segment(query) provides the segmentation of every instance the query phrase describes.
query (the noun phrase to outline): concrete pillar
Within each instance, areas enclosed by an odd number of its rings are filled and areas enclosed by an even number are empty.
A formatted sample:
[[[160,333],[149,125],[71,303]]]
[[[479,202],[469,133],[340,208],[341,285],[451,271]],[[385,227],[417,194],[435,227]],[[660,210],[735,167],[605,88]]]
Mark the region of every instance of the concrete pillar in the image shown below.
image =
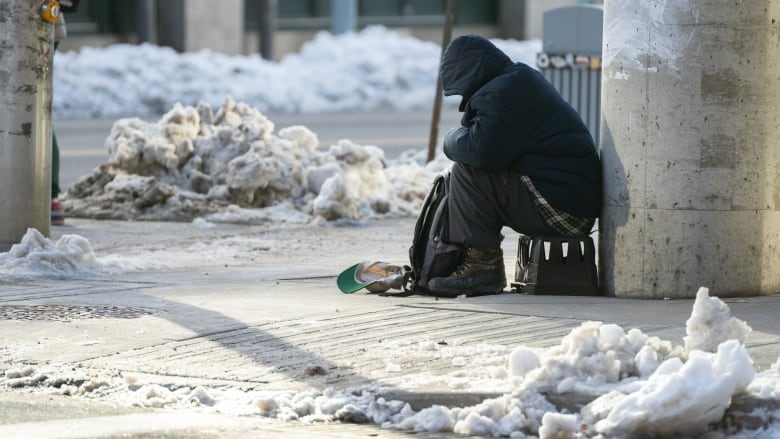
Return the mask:
[[[0,2],[0,85],[0,251],[7,251],[13,244],[18,243],[29,228],[35,228],[46,236],[50,231],[51,171],[51,110],[52,88],[53,24],[43,21],[40,14],[41,0],[8,0]]]
[[[604,175],[604,203],[600,225],[600,268],[602,287],[608,295],[637,298],[693,298],[698,286],[708,286],[718,296],[742,296],[765,295],[780,292],[780,103],[780,0],[758,0],[746,3],[697,0],[687,2],[606,0],[604,14],[601,150]]]
[[[230,55],[238,55],[243,53],[244,22],[244,0],[221,0],[217,3],[213,0],[187,0],[184,4],[184,50],[191,52],[207,48],[219,52]]]

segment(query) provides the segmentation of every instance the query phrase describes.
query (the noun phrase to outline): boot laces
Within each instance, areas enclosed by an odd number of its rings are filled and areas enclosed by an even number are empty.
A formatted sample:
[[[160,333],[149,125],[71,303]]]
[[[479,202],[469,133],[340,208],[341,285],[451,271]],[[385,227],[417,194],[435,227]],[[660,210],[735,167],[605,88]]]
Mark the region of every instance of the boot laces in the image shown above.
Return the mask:
[[[468,264],[464,261],[456,270],[454,273],[454,276],[459,277],[461,277],[466,272],[468,268]]]
[[[458,267],[453,274],[453,275],[457,277],[461,277],[470,269],[472,264],[476,261],[476,250],[472,248],[467,248],[465,256],[463,261]]]

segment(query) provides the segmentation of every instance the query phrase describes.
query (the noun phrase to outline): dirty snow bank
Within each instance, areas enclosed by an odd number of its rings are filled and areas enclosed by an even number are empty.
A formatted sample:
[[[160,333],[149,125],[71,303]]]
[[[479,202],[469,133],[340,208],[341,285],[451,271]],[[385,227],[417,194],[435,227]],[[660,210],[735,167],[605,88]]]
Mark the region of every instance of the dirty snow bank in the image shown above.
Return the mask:
[[[451,165],[444,156],[425,165],[424,151],[410,152],[393,161],[386,160],[380,147],[359,145],[344,139],[322,151],[317,136],[304,126],[290,126],[274,132],[275,125],[257,109],[227,98],[215,113],[207,103],[190,108],[177,104],[157,122],[148,123],[137,118],[121,119],[115,122],[106,141],[108,161],[69,187],[63,199],[68,216],[108,219],[174,220],[189,221],[202,217],[211,222],[260,223],[302,223],[314,220],[356,220],[416,214],[434,176]]]
[[[246,391],[235,388],[163,384],[153,382],[154,377],[118,376],[109,372],[99,375],[82,370],[54,372],[43,367],[8,368],[0,378],[0,385],[15,388],[34,388],[52,392],[108,399],[138,406],[182,408],[191,407],[241,415],[258,415],[305,422],[332,421],[375,423],[387,428],[486,436],[558,438],[651,437],[697,437],[708,432],[710,424],[721,420],[733,397],[750,391],[753,397],[776,397],[777,384],[780,380],[780,361],[768,371],[757,376],[742,342],[730,337],[733,324],[726,305],[703,289],[698,294],[689,322],[710,322],[706,325],[688,325],[687,336],[717,342],[715,352],[685,348],[644,334],[636,328],[627,331],[616,325],[587,321],[562,339],[559,345],[543,351],[519,346],[505,361],[505,372],[494,376],[509,390],[506,395],[469,407],[433,406],[416,412],[403,401],[381,399],[371,388],[294,392]],[[575,391],[602,395],[577,412],[554,406],[550,397]],[[765,413],[765,420],[773,426],[758,432],[731,432],[734,437],[776,437],[778,419],[771,413]],[[475,350],[463,366],[486,363]],[[710,433],[708,437],[725,437],[725,433]],[[742,321],[739,327],[750,330]]]

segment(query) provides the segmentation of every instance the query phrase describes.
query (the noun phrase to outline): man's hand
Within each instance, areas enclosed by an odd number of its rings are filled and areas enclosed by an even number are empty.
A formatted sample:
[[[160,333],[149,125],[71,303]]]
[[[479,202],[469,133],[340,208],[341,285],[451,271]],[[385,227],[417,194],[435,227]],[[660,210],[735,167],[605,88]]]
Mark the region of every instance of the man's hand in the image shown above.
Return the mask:
[[[457,144],[457,140],[461,137],[468,134],[468,128],[463,126],[459,126],[461,127],[456,127],[449,130],[444,139],[443,143],[445,150],[454,146]]]

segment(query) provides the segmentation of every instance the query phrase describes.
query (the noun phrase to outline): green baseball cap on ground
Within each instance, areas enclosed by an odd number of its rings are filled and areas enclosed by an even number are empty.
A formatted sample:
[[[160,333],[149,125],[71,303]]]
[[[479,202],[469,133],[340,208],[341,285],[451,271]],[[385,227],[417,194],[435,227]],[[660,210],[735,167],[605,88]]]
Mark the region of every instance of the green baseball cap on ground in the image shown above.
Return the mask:
[[[350,294],[365,288],[372,292],[384,292],[391,288],[400,288],[403,281],[403,271],[402,267],[384,262],[378,261],[364,261],[348,268],[338,275],[337,280],[338,287],[344,294]]]

